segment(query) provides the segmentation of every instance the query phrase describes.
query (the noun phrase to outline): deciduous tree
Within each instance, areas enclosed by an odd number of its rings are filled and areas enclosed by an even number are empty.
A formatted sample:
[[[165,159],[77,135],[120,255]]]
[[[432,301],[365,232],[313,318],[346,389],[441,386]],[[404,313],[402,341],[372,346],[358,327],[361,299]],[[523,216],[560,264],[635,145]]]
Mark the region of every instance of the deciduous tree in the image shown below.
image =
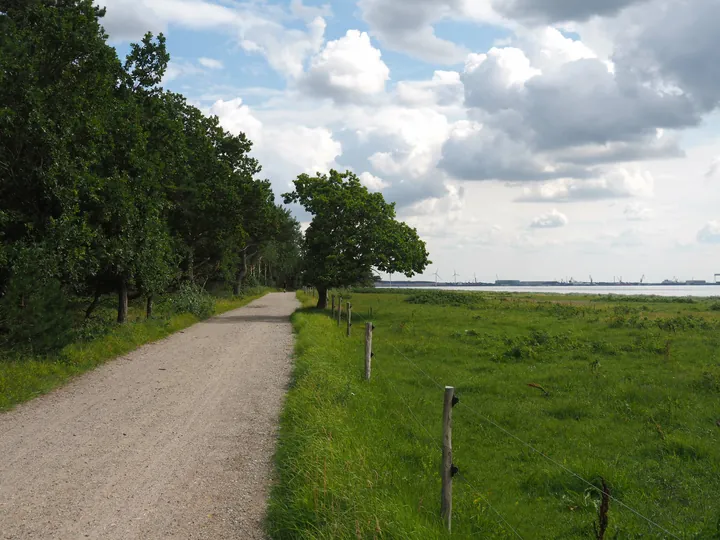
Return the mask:
[[[332,169],[328,175],[319,174],[315,176],[301,175],[294,181],[295,191],[284,194],[285,204],[298,203],[314,216],[305,234],[304,280],[319,290],[318,307],[325,307],[327,290],[332,287],[351,286],[366,280],[373,268],[385,272],[402,273],[409,277],[423,271],[429,263],[425,244],[418,236],[417,232],[405,224],[397,221],[394,203],[387,203],[381,193],[371,193],[360,182],[357,176],[351,172],[341,173]]]

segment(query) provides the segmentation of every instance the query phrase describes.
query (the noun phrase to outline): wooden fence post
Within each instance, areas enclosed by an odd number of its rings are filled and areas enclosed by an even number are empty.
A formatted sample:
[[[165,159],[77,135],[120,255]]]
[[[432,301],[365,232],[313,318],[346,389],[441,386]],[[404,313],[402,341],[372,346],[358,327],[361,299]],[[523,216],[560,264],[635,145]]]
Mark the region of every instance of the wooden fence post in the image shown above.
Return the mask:
[[[337,326],[339,327],[341,322],[342,312],[342,296],[339,296],[338,306],[337,315]]]
[[[352,305],[349,301],[347,304],[347,337],[351,337],[352,317]]]
[[[334,318],[335,314],[335,296],[333,293],[332,298],[331,317],[332,318]]]
[[[446,386],[444,394],[443,419],[443,438],[441,476],[442,481],[441,502],[441,515],[444,521],[446,521],[448,532],[451,532],[452,502],[452,478],[456,471],[453,465],[452,452],[452,407],[458,402],[454,398],[454,387]]]
[[[366,322],[365,341],[365,379],[369,381],[371,377],[371,362],[373,354],[372,351],[372,344],[373,326],[372,322]]]

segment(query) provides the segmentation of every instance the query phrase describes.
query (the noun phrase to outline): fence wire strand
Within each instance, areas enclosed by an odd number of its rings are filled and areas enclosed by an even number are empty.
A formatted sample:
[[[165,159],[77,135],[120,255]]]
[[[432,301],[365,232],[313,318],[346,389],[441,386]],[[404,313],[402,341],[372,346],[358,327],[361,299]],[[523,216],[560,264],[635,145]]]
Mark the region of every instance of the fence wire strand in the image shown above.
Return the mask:
[[[388,379],[383,379],[384,382],[388,383],[395,394],[402,400],[411,416],[419,427],[428,435],[427,443],[435,448],[442,453],[442,447],[432,435],[425,425],[420,421],[413,411],[409,403],[397,389],[393,383]],[[481,492],[477,487],[469,482],[464,475],[458,473],[462,480],[469,486],[476,491],[478,495],[483,501],[497,516],[500,520],[496,520],[502,527],[510,530],[514,535],[522,540],[523,538],[518,532],[507,520],[490,502]]]
[[[602,495],[603,491],[599,488],[584,478],[567,467],[517,436],[488,417],[480,413],[468,405],[464,405],[464,402],[457,403],[476,415],[477,417],[486,422],[521,444],[539,455],[552,464],[558,467],[582,482],[590,488]],[[664,527],[613,496],[609,494],[609,498],[620,506],[626,509],[635,515],[666,534],[675,539],[680,540],[680,537],[668,530]],[[387,343],[390,347],[416,370],[416,372],[420,373],[441,390],[445,387],[427,373],[401,351],[393,343]],[[357,315],[366,322],[370,322],[358,313]]]

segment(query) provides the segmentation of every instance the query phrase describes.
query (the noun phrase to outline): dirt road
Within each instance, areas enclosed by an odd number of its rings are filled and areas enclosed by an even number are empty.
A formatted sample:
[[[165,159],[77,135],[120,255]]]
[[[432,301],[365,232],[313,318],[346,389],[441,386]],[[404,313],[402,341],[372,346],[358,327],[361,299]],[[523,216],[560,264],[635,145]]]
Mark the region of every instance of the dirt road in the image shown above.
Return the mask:
[[[297,306],[294,294],[270,294],[247,306],[195,326],[107,364],[51,394],[0,415],[0,538],[5,539],[212,539],[262,539],[262,526],[278,417],[290,375],[292,338],[289,316]]]

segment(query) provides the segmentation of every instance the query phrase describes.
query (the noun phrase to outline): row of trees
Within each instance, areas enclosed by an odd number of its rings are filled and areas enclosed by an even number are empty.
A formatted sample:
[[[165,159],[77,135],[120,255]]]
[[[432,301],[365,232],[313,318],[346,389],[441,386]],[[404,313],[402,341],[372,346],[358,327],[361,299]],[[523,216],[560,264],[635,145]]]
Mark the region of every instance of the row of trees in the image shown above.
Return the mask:
[[[238,294],[250,266],[262,259],[277,281],[292,280],[297,271],[302,239],[298,224],[286,209],[276,204],[269,182],[258,178],[260,164],[249,155],[252,144],[243,134],[235,136],[221,128],[216,117],[206,117],[180,95],[159,87],[169,60],[164,37],[147,34],[122,63],[101,27],[103,12],[89,0],[0,0],[0,292],[7,319],[60,300],[62,295],[88,299],[88,317],[103,294],[117,294],[119,323],[127,319],[128,299],[145,296],[150,311],[153,298],[184,281],[203,285],[217,280],[231,285]]]
[[[372,281],[374,270],[412,275],[425,269],[428,255],[415,230],[395,220],[395,208],[376,193],[370,193],[351,172],[298,176],[294,192],[284,195],[285,203],[298,203],[314,216],[304,240],[298,224],[287,209],[276,204],[269,181],[259,179],[260,165],[250,154],[252,143],[242,134],[236,136],[222,129],[216,117],[207,117],[178,94],[160,87],[169,59],[163,35],[146,35],[122,62],[108,42],[100,21],[105,13],[89,0],[0,0],[0,337],[20,327],[25,341],[70,322],[78,301],[82,301],[88,319],[106,294],[117,295],[117,322],[127,321],[129,299],[145,297],[149,316],[156,296],[188,285],[203,289],[208,283],[229,286],[238,295],[251,268],[281,285],[303,283],[318,287],[321,307],[328,288]]]

